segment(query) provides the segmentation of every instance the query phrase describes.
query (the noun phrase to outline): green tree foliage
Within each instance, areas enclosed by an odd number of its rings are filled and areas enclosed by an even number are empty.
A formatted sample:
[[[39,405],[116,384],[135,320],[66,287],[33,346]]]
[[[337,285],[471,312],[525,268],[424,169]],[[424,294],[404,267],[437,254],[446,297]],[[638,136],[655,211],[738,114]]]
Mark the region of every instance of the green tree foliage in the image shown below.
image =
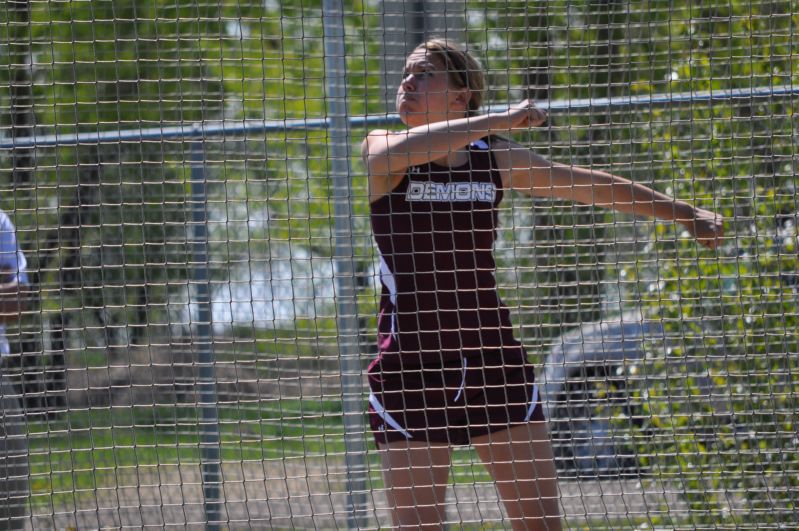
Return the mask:
[[[282,120],[324,118],[326,106],[321,2],[249,4],[238,2],[213,3],[144,1],[68,3],[17,2],[4,13],[6,61],[0,99],[8,134],[19,136],[24,129],[12,120],[23,108],[39,135],[179,126],[213,127],[225,120]],[[4,202],[21,228],[23,245],[32,257],[45,313],[116,333],[116,337],[78,333],[78,344],[101,346],[145,342],[155,326],[187,320],[171,314],[186,304],[191,251],[188,195],[191,151],[197,147],[185,138],[152,138],[139,141],[39,149],[27,166],[33,175],[30,186],[17,186]],[[311,256],[331,256],[327,138],[324,131],[275,129],[262,133],[209,138],[203,147],[214,273],[217,279],[231,281],[229,264],[285,262],[290,269],[300,264],[300,275],[311,276]],[[363,7],[354,6],[347,19],[348,55],[356,58],[352,81],[353,111],[364,113],[368,73],[377,71],[365,38]],[[17,173],[8,171],[3,180],[11,183]],[[2,154],[18,161],[19,150]],[[355,189],[366,190],[362,178]]]
[[[663,321],[666,334],[666,351],[653,351],[640,394],[648,436],[642,437],[639,450],[648,456],[645,461],[661,476],[680,480],[693,523],[785,523],[795,515],[794,492],[799,470],[796,451],[796,398],[799,343],[797,336],[797,243],[796,174],[794,141],[797,132],[790,99],[744,98],[710,104],[698,102],[652,111],[647,120],[652,133],[640,147],[661,152],[662,161],[655,178],[671,193],[717,211],[726,218],[726,241],[716,253],[703,250],[665,225],[657,225],[656,241],[627,273],[642,282],[628,296],[641,301],[651,317]],[[669,36],[671,58],[669,90],[699,92],[796,84],[795,59],[790,50],[797,20],[790,2],[737,3],[675,8],[671,20],[660,30]]]
[[[632,224],[625,217],[548,205],[529,207],[526,198],[516,203],[506,221],[513,229],[503,265],[512,271],[508,298],[521,308],[521,323],[560,329],[559,324],[598,317],[601,295],[620,298],[625,309],[641,305],[647,317],[664,323],[666,340],[652,345],[651,358],[630,377],[637,390],[631,400],[643,409],[643,429],[629,433],[648,471],[682,493],[691,510],[687,518],[697,525],[723,522],[788,522],[796,509],[797,447],[796,400],[799,342],[797,309],[797,221],[794,101],[790,98],[747,97],[712,101],[695,101],[644,108],[575,110],[554,116],[549,134],[535,133],[525,140],[556,160],[611,170],[725,216],[727,239],[717,252],[706,251],[670,224]],[[483,50],[497,90],[490,96],[498,102],[536,95],[553,100],[690,93],[785,86],[796,84],[796,4],[788,1],[750,2],[607,1],[603,2],[546,2],[546,8],[529,2],[472,3],[477,26],[493,29],[488,40],[479,30],[471,33],[473,46]],[[657,524],[682,525],[680,518],[663,517]],[[537,285],[538,294],[526,295],[519,285]],[[620,410],[620,426],[631,429]],[[637,233],[642,244],[626,243]],[[552,312],[541,318],[535,310]]]

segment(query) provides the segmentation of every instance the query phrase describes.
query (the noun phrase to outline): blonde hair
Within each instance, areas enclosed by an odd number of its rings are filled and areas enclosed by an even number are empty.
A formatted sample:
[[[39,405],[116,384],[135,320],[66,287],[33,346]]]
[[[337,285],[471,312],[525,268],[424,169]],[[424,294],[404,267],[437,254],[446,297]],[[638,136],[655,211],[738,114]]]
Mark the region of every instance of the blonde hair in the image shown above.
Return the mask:
[[[456,88],[468,88],[470,92],[470,99],[468,105],[468,115],[476,114],[482,103],[486,85],[486,78],[484,70],[478,60],[458,44],[445,38],[433,38],[415,47],[414,51],[423,50],[441,59],[449,75],[450,81]]]

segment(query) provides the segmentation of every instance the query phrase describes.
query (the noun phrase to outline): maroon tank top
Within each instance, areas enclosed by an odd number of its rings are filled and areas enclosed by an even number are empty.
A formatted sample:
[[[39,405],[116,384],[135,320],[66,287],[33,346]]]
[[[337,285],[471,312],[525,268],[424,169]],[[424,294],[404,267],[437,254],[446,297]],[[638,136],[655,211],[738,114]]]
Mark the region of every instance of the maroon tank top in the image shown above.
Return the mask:
[[[460,365],[462,358],[478,356],[488,363],[487,355],[499,359],[502,350],[512,346],[518,354],[520,344],[513,338],[509,312],[500,301],[496,286],[493,250],[498,222],[498,206],[503,196],[501,178],[486,140],[480,140],[468,146],[468,161],[462,166],[449,168],[432,163],[411,167],[399,185],[392,191],[371,204],[371,224],[380,255],[380,274],[382,289],[378,322],[378,361],[383,369]]]

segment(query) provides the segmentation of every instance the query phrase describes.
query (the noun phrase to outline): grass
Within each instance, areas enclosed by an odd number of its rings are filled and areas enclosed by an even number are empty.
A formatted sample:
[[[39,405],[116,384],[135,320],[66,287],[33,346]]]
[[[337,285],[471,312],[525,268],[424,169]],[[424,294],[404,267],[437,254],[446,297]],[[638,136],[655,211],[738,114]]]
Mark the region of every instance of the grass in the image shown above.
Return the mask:
[[[201,442],[203,421],[199,409],[186,407],[128,407],[72,411],[58,419],[31,425],[29,437],[32,500],[35,505],[69,506],[77,499],[94,498],[97,490],[112,489],[125,483],[127,475],[139,470],[154,471],[172,466],[200,464],[202,457]],[[340,403],[335,401],[276,400],[243,405],[220,406],[219,414],[220,453],[223,463],[302,461],[312,468],[317,461],[321,471],[331,466],[343,468],[345,451],[343,418]],[[489,481],[489,477],[471,450],[457,450],[454,455],[452,482],[471,483]],[[367,434],[370,481],[375,488],[380,488],[379,459],[370,436]]]
[[[71,497],[73,493],[88,492],[115,485],[121,472],[138,468],[200,463],[203,422],[200,410],[193,408],[154,408],[150,407],[73,411],[56,420],[32,425],[29,433],[30,463],[32,479],[31,486],[34,498],[51,495]],[[344,456],[342,416],[339,403],[290,400],[259,403],[257,408],[219,407],[220,452],[223,462],[279,460],[289,457]]]

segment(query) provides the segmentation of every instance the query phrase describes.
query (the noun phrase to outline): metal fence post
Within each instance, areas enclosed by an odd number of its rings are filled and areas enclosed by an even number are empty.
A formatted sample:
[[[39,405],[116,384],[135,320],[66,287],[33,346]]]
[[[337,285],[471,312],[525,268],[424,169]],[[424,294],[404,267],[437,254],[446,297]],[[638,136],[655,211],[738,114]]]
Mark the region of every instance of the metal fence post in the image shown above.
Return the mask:
[[[367,482],[366,449],[364,423],[364,405],[362,391],[362,374],[358,339],[359,333],[352,235],[351,201],[352,197],[348,120],[346,64],[342,0],[324,0],[323,11],[326,98],[328,113],[328,141],[330,148],[330,173],[332,180],[334,211],[334,238],[335,242],[334,263],[335,291],[339,337],[340,368],[344,421],[345,457],[346,461],[349,527],[355,529],[366,527],[367,520],[366,505]]]
[[[206,529],[213,531],[218,529],[223,517],[223,508],[220,496],[220,486],[222,482],[220,440],[213,340],[210,281],[209,265],[207,200],[204,143],[200,140],[191,141],[191,244],[192,254],[191,283],[193,288],[196,311],[193,322],[199,369],[198,393],[200,398],[200,453],[204,506],[207,524]]]

